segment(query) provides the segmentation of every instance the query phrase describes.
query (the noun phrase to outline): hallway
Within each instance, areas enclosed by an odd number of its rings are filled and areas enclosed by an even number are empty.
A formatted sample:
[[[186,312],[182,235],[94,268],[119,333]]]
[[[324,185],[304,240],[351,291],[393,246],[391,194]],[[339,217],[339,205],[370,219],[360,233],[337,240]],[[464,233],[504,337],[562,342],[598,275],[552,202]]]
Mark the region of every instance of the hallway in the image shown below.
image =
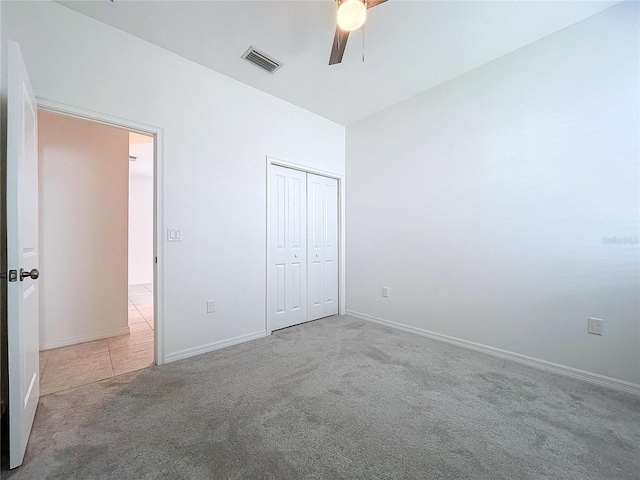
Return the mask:
[[[129,286],[128,313],[130,334],[53,349],[40,352],[40,394],[44,395],[61,391],[137,370],[153,365],[154,359],[154,343],[153,284]]]

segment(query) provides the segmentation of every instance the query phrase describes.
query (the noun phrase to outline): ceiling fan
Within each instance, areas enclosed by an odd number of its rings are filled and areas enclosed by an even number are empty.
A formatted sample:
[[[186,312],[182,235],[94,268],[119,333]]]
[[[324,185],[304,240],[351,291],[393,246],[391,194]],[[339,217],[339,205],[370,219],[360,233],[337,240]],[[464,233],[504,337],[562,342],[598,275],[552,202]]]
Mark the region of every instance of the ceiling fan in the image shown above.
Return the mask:
[[[387,1],[388,0],[336,0],[338,7],[338,14],[337,23],[330,56],[329,65],[341,63],[348,39],[350,31],[354,31],[362,27],[366,19],[366,14],[367,10]]]

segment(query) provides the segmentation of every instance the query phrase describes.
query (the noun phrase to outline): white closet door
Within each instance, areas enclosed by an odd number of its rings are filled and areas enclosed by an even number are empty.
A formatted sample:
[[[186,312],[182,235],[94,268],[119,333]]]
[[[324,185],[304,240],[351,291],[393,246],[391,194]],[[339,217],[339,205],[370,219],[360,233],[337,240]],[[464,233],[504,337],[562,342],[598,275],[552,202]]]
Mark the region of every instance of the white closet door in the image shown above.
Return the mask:
[[[269,319],[270,330],[275,330],[307,321],[307,283],[306,192],[306,173],[274,165],[271,167],[270,192],[270,291],[268,297]]]
[[[307,207],[308,237],[308,320],[313,320],[338,313],[338,201],[337,180],[308,173],[307,178],[307,188],[308,196]]]

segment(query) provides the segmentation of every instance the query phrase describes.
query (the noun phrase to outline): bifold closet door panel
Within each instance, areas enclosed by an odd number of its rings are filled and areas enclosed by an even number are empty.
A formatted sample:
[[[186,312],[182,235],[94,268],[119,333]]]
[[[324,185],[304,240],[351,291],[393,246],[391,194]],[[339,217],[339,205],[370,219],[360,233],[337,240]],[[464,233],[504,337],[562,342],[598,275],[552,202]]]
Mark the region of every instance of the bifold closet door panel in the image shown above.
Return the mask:
[[[308,259],[308,321],[337,314],[338,310],[338,201],[337,179],[335,179],[308,173],[307,178],[307,195]]]
[[[269,323],[272,330],[286,327],[307,321],[307,222],[306,173],[274,165],[271,167],[270,192],[270,262]]]

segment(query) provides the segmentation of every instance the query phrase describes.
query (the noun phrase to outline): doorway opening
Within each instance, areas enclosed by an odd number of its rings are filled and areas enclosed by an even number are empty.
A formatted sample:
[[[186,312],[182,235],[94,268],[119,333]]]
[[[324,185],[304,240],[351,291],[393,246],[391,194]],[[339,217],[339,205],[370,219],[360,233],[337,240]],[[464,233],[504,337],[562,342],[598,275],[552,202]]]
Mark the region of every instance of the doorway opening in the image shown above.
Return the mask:
[[[154,141],[152,136],[129,132],[129,193],[128,216],[128,321],[130,332],[138,334],[144,341],[155,327],[153,304],[153,267],[154,263],[153,242]],[[129,362],[129,369],[148,363],[150,353],[153,360],[153,351],[140,347],[140,354]]]
[[[117,126],[40,109],[38,116],[38,143],[40,259],[42,275],[40,286],[40,395],[46,395],[152,366],[155,358],[154,276],[154,214],[155,140],[153,136]]]

